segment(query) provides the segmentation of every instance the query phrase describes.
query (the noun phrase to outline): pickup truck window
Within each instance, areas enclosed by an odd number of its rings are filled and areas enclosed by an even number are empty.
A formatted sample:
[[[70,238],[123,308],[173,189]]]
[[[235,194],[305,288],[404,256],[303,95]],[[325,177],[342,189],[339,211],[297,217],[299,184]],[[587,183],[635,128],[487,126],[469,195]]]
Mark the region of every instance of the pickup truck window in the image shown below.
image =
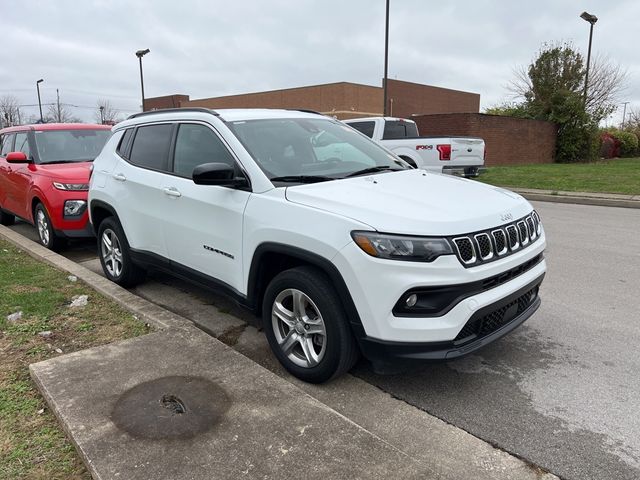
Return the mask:
[[[350,174],[374,167],[385,167],[390,170],[406,169],[405,164],[372,141],[363,137],[344,124],[324,118],[269,119],[229,122],[229,126],[268,177],[321,176],[326,179],[344,178]]]
[[[365,122],[359,122],[349,123],[349,127],[350,126],[355,129],[364,134],[370,138],[373,138],[374,130],[375,126],[375,122],[371,121],[367,121]]]
[[[399,120],[397,121],[387,121],[386,120],[382,140],[397,139],[414,138],[419,136],[416,124],[412,122],[407,122]]]

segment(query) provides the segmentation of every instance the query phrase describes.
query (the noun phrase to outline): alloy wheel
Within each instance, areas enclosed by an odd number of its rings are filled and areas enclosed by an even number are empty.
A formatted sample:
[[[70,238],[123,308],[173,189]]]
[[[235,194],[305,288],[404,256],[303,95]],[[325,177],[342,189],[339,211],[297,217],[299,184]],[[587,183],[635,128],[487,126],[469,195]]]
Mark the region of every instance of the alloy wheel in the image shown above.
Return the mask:
[[[108,228],[104,230],[101,239],[101,253],[106,270],[111,277],[116,278],[120,276],[124,267],[122,252],[120,242],[115,232]]]
[[[320,363],[326,353],[326,327],[320,311],[313,301],[302,291],[295,289],[286,289],[279,293],[272,304],[272,326],[278,346],[291,362],[303,368],[312,368]]]
[[[39,237],[43,245],[48,246],[50,242],[50,234],[48,221],[46,216],[42,209],[38,209],[36,215],[36,223]]]

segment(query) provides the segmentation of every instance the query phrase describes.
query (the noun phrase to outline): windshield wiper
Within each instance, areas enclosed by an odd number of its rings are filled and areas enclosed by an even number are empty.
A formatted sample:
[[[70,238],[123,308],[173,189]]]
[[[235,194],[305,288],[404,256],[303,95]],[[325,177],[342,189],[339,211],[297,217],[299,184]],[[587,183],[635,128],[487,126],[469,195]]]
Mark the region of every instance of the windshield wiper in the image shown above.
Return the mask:
[[[403,169],[393,169],[392,170],[390,166],[374,166],[376,167],[371,167],[360,170],[357,171],[349,174],[344,177],[345,178],[372,173],[383,171],[398,171]]]
[[[312,183],[334,180],[334,178],[323,176],[297,175],[291,175],[287,176],[283,176],[270,178],[270,181],[287,182]]]

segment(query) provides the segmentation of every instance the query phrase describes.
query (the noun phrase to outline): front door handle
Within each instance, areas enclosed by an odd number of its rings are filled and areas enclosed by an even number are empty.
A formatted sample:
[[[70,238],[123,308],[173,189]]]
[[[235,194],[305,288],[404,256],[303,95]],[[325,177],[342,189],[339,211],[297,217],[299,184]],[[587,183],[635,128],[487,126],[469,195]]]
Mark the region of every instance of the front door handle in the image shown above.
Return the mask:
[[[118,181],[122,182],[126,181],[126,177],[125,175],[121,173],[116,173],[118,174],[113,174],[113,178]]]
[[[182,194],[178,190],[173,187],[168,187],[163,189],[164,193],[169,196],[174,197],[181,197]]]

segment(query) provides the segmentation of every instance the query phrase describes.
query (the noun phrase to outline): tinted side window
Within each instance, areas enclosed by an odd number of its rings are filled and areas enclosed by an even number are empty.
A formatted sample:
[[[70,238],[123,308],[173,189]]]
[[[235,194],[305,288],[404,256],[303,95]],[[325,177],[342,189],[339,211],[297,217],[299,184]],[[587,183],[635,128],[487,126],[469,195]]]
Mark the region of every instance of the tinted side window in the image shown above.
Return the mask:
[[[204,163],[225,163],[231,166],[235,166],[235,160],[224,144],[212,130],[204,125],[192,124],[181,124],[176,139],[173,171],[178,175],[190,178],[195,167]]]
[[[14,134],[8,134],[4,136],[4,137],[2,145],[2,149],[0,153],[2,156],[6,156],[9,153],[13,151],[13,142]]]
[[[23,152],[29,160],[31,156],[28,138],[28,134],[26,133],[17,133],[15,137],[15,144],[14,151]]]
[[[129,148],[134,129],[130,128],[125,130],[123,137],[121,139],[117,149],[117,153],[124,158],[129,158]]]
[[[372,122],[363,122],[349,123],[350,126],[355,129],[366,135],[370,138],[372,138],[374,133],[375,122],[371,121]]]
[[[157,125],[143,126],[138,128],[134,138],[129,160],[134,164],[143,167],[158,170],[168,170],[168,161],[169,149],[173,125],[169,124],[161,124]]]
[[[414,138],[418,136],[417,127],[414,123],[402,121],[386,121],[383,135],[383,139],[393,139]]]

